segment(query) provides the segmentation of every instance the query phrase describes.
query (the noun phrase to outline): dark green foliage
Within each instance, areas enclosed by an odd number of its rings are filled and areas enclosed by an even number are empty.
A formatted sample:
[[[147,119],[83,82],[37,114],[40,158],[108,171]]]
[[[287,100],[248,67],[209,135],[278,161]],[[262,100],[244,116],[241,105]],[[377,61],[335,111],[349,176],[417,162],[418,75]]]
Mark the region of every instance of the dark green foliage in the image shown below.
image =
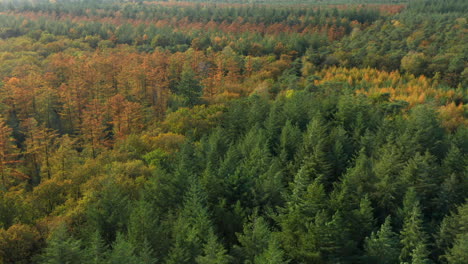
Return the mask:
[[[196,77],[195,72],[188,66],[184,68],[181,74],[180,80],[176,87],[176,93],[183,97],[184,106],[188,106],[191,107],[199,103],[201,99],[200,98],[202,94],[202,87]]]
[[[253,216],[252,215],[252,219],[244,225],[243,232],[237,234],[238,240],[241,246],[236,246],[234,251],[237,258],[242,259],[244,263],[254,263],[255,258],[261,254],[268,249],[268,246],[272,238],[272,233],[267,223],[263,217]]]
[[[446,258],[449,264],[461,264],[465,262],[468,257],[468,255],[466,249],[468,246],[468,234],[464,233],[466,234],[461,234],[455,241],[453,246],[447,253]]]
[[[86,260],[86,252],[82,249],[82,245],[81,241],[76,239],[72,237],[67,233],[66,226],[62,225],[56,229],[47,242],[47,246],[44,251],[41,255],[39,259],[39,263],[48,264],[59,264],[66,263],[75,264],[84,263]]]
[[[206,207],[206,195],[198,182],[194,180],[185,198],[184,204],[174,224],[173,235],[173,244],[168,256],[166,263],[194,263],[195,259],[203,253],[203,245],[207,243],[208,238],[206,235],[213,231],[213,228],[208,211]]]
[[[118,233],[115,241],[112,245],[112,249],[109,253],[109,257],[108,258],[107,263],[112,264],[125,263],[134,264],[141,263],[138,258],[135,254],[135,246],[128,242],[123,234],[119,233]]]
[[[257,264],[284,264],[290,262],[285,259],[284,252],[279,246],[279,245],[278,241],[274,238],[272,238],[269,242],[268,247],[267,249],[262,252],[264,253],[262,253],[256,257],[254,263]]]
[[[304,3],[317,3],[321,6],[271,5],[271,1],[211,1],[225,4],[149,3],[142,1],[60,1],[56,4],[41,1],[0,4],[0,48],[1,74],[6,79],[0,81],[0,113],[10,128],[15,149],[1,153],[0,168],[16,185],[0,189],[0,263],[10,261],[2,258],[9,247],[3,241],[46,245],[34,259],[37,263],[170,264],[303,264],[361,263],[398,264],[466,263],[468,242],[468,130],[466,126],[466,85],[468,81],[466,38],[466,4],[453,0],[394,1],[390,0],[294,1]],[[36,148],[26,149],[26,131],[22,126],[23,118],[35,117],[44,127],[56,129],[61,137],[67,133],[76,140],[60,160],[64,168],[70,162],[73,167],[45,178],[23,176],[33,168],[38,176],[46,165],[31,166]],[[93,159],[87,159],[82,124],[87,101],[94,100],[102,105],[102,152]],[[142,129],[119,138],[114,130],[118,122],[110,116],[113,111],[128,119],[131,114],[141,119]],[[48,93],[50,87],[55,94],[39,97],[48,104],[20,118],[22,93]],[[12,232],[17,224],[34,226],[40,233],[39,241],[20,241],[25,237]],[[44,79],[30,87],[22,69],[14,63],[40,68]],[[388,5],[322,6],[326,3],[384,3]],[[121,95],[123,108],[119,109],[104,93]],[[76,120],[65,120],[66,113],[60,108],[67,104],[77,108],[69,110]],[[133,67],[119,72],[113,68],[126,66],[127,58],[119,58],[120,54],[130,54],[128,61]],[[34,109],[39,103],[27,97],[22,104]],[[396,2],[409,4],[403,11],[392,12]],[[54,153],[63,146],[52,144],[44,151]],[[83,65],[93,70],[82,72],[74,65]],[[15,87],[15,78],[24,82],[22,89]],[[57,193],[63,196],[59,204],[52,200]],[[0,147],[10,140],[8,130]],[[9,163],[8,154],[18,159]],[[113,65],[113,59],[125,62]]]
[[[409,213],[405,218],[402,230],[400,234],[401,239],[402,249],[400,255],[400,261],[404,262],[415,261],[423,261],[422,259],[427,258],[427,252],[426,245],[428,237],[424,230],[422,217],[420,209],[417,202],[408,213]]]
[[[371,233],[371,236],[366,238],[365,243],[365,254],[366,262],[373,263],[390,264],[394,264],[399,263],[400,246],[398,237],[396,233],[392,231],[392,229],[390,217],[387,217],[381,227],[379,231]]]
[[[87,248],[87,254],[89,259],[89,263],[96,264],[103,263],[107,257],[107,251],[108,247],[106,246],[99,233],[98,232],[94,232],[90,237]]]
[[[203,254],[197,257],[196,259],[196,263],[203,264],[226,264],[230,263],[231,258],[230,257],[227,253],[222,244],[220,244],[217,240],[216,235],[211,232],[208,235],[207,241],[203,249]]]
[[[100,192],[95,194],[98,196],[94,198],[94,202],[89,207],[87,214],[88,219],[91,228],[98,231],[107,245],[113,243],[118,232],[124,232],[130,211],[128,197],[124,192],[123,188],[113,181],[109,179],[105,184]]]

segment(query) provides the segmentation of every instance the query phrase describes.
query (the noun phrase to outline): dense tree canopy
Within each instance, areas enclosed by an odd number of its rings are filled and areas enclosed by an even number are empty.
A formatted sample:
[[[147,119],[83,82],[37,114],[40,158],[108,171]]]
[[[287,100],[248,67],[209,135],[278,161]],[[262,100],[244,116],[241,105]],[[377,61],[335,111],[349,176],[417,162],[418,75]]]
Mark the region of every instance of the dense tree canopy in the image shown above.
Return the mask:
[[[466,263],[468,238],[468,143],[467,114],[468,62],[467,5],[464,1],[321,0],[299,0],[286,3],[259,0],[207,1],[21,1],[0,1],[0,263],[251,263]]]

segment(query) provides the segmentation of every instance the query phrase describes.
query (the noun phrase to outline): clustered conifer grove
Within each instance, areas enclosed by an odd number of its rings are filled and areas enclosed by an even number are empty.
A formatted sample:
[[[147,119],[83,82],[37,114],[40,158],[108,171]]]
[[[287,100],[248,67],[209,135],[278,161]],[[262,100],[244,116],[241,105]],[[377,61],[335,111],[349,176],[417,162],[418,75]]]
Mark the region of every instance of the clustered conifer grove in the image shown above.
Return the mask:
[[[468,0],[214,0],[196,1],[114,0],[0,0],[0,264],[297,264],[468,264]]]

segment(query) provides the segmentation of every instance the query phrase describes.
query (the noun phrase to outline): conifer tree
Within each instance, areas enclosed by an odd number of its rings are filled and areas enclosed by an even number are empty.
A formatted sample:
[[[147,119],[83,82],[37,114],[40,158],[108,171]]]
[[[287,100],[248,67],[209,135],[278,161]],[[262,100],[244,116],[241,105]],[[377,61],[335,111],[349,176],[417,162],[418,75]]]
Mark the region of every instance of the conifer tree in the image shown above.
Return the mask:
[[[195,261],[196,257],[202,254],[204,245],[207,241],[206,235],[213,231],[212,225],[208,211],[206,207],[206,195],[197,179],[193,179],[190,188],[186,194],[184,204],[175,223],[174,222],[173,237],[174,243],[172,248],[169,253],[166,263],[192,263]]]
[[[420,243],[421,244],[418,244],[411,254],[411,264],[430,264],[431,262],[428,257],[429,253],[424,244]]]
[[[373,232],[370,237],[366,238],[364,247],[366,256],[370,263],[392,264],[396,264],[398,263],[400,251],[399,246],[399,240],[397,234],[392,231],[391,223],[391,219],[389,215],[385,221],[380,228],[380,230],[375,233]]]
[[[285,259],[285,258],[283,250],[278,246],[280,246],[278,241],[274,238],[271,238],[269,242],[268,247],[264,252],[257,256],[255,258],[254,264],[284,264],[290,262]]]
[[[88,242],[87,253],[89,260],[90,264],[95,264],[104,263],[107,256],[107,247],[101,237],[98,231],[97,231],[90,235],[90,241]]]
[[[457,237],[452,248],[449,249],[446,256],[445,256],[449,264],[461,264],[465,263],[468,258],[468,254],[466,249],[468,248],[468,235],[467,233],[463,233],[458,236]]]
[[[196,263],[201,264],[226,264],[230,263],[230,256],[229,256],[221,243],[217,241],[216,235],[211,232],[206,236],[208,236],[207,241],[203,249],[203,254],[196,258]]]
[[[81,241],[75,239],[67,234],[67,231],[65,225],[60,225],[53,233],[50,238],[47,242],[47,246],[44,251],[41,255],[39,259],[39,263],[44,264],[61,264],[65,263],[76,264],[84,263],[86,260],[86,254],[81,248]]]
[[[176,92],[184,98],[185,105],[191,107],[199,103],[202,95],[202,87],[193,70],[189,66],[185,66],[181,74],[181,78],[176,88]]]
[[[117,264],[124,263],[133,264],[137,264],[141,263],[138,258],[135,254],[135,248],[131,243],[127,241],[124,235],[120,233],[118,233],[115,241],[112,246],[112,250],[109,253],[109,257],[107,263],[110,264]]]
[[[244,225],[243,232],[237,235],[240,246],[235,247],[236,256],[243,259],[244,262],[253,263],[257,255],[259,255],[267,249],[270,240],[272,235],[271,231],[267,223],[264,218],[254,215],[251,220]]]
[[[413,207],[409,215],[405,217],[403,228],[400,234],[402,249],[399,258],[401,262],[410,262],[412,258],[412,252],[418,248],[416,247],[425,247],[427,242],[427,236],[423,228],[423,221],[421,211],[418,204],[413,206]],[[419,248],[417,251],[419,258],[423,251],[423,248]]]

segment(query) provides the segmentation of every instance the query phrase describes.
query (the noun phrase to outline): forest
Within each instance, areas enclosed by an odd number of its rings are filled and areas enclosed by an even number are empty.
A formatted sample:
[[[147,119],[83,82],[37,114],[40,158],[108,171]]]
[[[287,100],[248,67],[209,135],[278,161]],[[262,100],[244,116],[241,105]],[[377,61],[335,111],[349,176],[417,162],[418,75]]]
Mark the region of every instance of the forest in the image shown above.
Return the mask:
[[[193,264],[467,264],[468,251],[468,2],[456,0],[299,0],[286,1],[250,0],[135,1],[117,0],[0,0],[0,264]]]

